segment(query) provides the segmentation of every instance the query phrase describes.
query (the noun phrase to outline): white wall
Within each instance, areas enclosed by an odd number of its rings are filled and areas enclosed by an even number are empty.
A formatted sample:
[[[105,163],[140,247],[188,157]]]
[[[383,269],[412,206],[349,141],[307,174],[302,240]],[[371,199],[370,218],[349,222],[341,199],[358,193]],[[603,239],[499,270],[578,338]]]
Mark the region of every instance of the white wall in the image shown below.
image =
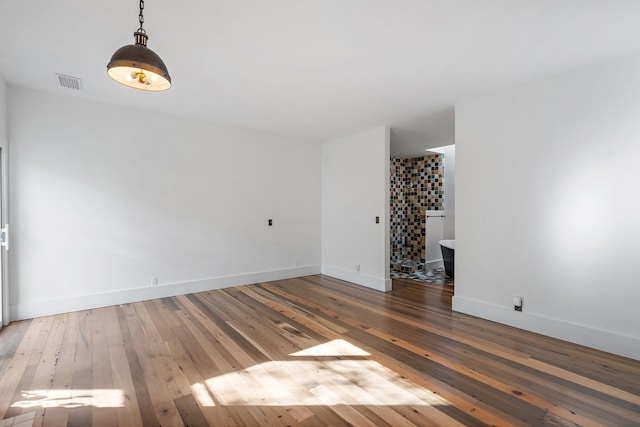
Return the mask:
[[[446,222],[445,223],[444,211],[427,210],[425,213],[425,222],[424,226],[425,236],[425,269],[434,269],[443,267],[442,252],[439,242],[445,238],[444,234]]]
[[[9,91],[9,134],[12,145],[10,176],[12,201],[11,308],[14,319],[259,281],[320,273],[320,144],[220,127],[206,123],[11,87]],[[158,276],[159,286],[150,286],[153,276]],[[273,227],[267,227],[267,219],[274,219]]]
[[[444,235],[444,239],[455,239],[455,145],[451,145],[443,148],[444,162]]]
[[[640,55],[570,73],[456,105],[456,208],[456,286],[453,306],[456,310],[635,358],[640,360],[640,271],[638,265],[640,250],[640,166]],[[523,313],[516,313],[510,303],[515,294],[523,297]]]
[[[379,127],[350,136],[329,141],[322,144],[322,273],[382,291],[391,290],[391,281],[389,277],[389,198],[390,173],[389,128]],[[375,216],[380,216],[380,223],[375,223]],[[356,272],[356,265],[360,265],[360,270]]]
[[[7,135],[7,87],[1,75],[0,78],[0,146],[4,149],[9,147],[6,141]],[[8,288],[6,286],[0,286],[0,328],[2,328],[3,324],[8,324],[9,320],[8,299]],[[6,166],[6,161],[7,151],[3,149],[2,162],[3,162],[2,167]],[[5,191],[2,191],[2,204],[6,203],[7,195]],[[6,267],[0,273],[3,277],[3,282],[6,283]],[[1,255],[4,261],[6,253]],[[5,221],[8,219],[5,211]]]
[[[455,144],[446,146],[437,148],[436,152],[443,155],[444,180],[444,208],[442,212],[427,211],[426,228],[425,269],[443,268],[442,251],[438,240],[447,239],[455,239]],[[434,216],[444,215],[444,218],[429,218],[429,215]]]

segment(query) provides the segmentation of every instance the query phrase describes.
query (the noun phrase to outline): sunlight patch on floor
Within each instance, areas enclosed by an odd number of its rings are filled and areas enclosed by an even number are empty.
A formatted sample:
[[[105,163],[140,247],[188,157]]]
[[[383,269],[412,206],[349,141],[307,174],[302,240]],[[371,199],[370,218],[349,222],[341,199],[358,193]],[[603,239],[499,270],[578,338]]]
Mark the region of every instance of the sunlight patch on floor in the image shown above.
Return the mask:
[[[200,406],[205,407],[212,407],[216,406],[214,402],[205,385],[201,383],[196,383],[191,386],[192,393],[194,397],[197,401]]]
[[[360,358],[368,353],[341,339],[292,354],[296,356],[326,356],[330,354],[336,356],[336,360],[313,360],[269,361],[239,371],[217,376],[206,381],[206,385],[213,398],[222,405],[237,406],[286,406],[301,405],[305,406],[328,405],[417,405],[421,406],[444,405],[449,403],[430,391],[418,386],[377,362]],[[358,358],[349,360],[349,356]]]
[[[53,390],[38,390],[22,391],[21,396],[22,400],[16,402],[11,405],[12,407],[29,408],[37,407],[48,408],[53,408],[57,407],[68,408],[84,407],[111,408],[124,407],[125,400],[123,390],[119,389],[74,389],[55,389]]]
[[[336,339],[329,342],[317,345],[313,347],[290,354],[290,356],[313,356],[317,357],[328,356],[369,356],[371,354],[350,343],[342,339]]]

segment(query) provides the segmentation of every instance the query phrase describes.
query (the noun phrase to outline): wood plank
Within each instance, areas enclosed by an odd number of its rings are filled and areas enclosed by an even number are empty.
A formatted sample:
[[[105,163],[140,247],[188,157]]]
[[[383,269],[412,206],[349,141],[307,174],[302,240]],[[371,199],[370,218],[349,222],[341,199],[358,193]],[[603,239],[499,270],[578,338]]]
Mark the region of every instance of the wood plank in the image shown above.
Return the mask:
[[[126,319],[126,315],[123,307],[117,307],[116,310],[118,317],[118,321],[123,341],[123,345],[126,355],[126,359],[128,363],[127,367],[122,366],[121,369],[128,369],[131,376],[135,392],[135,397],[140,413],[141,418],[144,426],[157,426],[160,424],[156,415],[154,407],[150,397],[147,384],[144,378],[144,374],[138,357],[133,345],[133,338]]]
[[[142,426],[143,424],[137,400],[135,388],[131,374],[128,368],[129,364],[127,358],[126,351],[123,346],[111,346],[109,349],[109,358],[111,365],[113,384],[114,390],[122,390],[123,406],[116,408],[116,413],[118,425],[130,427]]]
[[[92,317],[92,326],[91,330],[92,336],[91,354],[92,360],[92,385],[91,390],[114,390],[113,383],[112,367],[109,355],[109,328],[119,325],[111,325],[109,321],[109,308],[96,311]],[[116,408],[112,407],[99,405],[93,409],[92,416],[92,425],[95,427],[101,427],[118,426],[118,421]]]
[[[32,320],[28,320],[23,322],[15,322],[5,326],[0,334],[0,377],[4,374],[6,365],[8,364],[8,361],[12,359],[15,353],[26,334]]]
[[[52,384],[60,356],[62,342],[64,337],[66,328],[67,314],[53,316],[53,322],[45,343],[39,358],[38,364],[33,375],[33,379],[30,386],[26,389],[23,398],[23,402],[26,401],[28,405],[34,405],[38,402],[46,402],[52,398]],[[45,407],[42,422],[43,426],[66,423],[66,417],[63,411],[58,410],[56,407],[50,408]]]
[[[193,427],[205,427],[209,426],[209,423],[203,414],[193,396],[190,393],[189,395],[185,395],[174,400],[175,404],[178,409],[180,416],[184,426]]]
[[[127,315],[127,322],[132,337],[133,347],[142,368],[144,380],[147,385],[148,393],[154,408],[157,419],[161,425],[180,425],[180,416],[174,403],[172,395],[163,380],[162,364],[158,361],[163,357],[163,344],[160,335],[150,319],[143,302],[122,307]]]
[[[92,381],[93,377],[92,338],[92,326],[93,312],[88,310],[80,313],[78,324],[78,338],[76,344],[76,351],[74,363],[74,372],[72,380],[72,386],[74,390],[90,390],[93,385]],[[88,406],[81,406],[69,410],[67,425],[70,427],[91,427],[93,423],[92,407]]]
[[[22,400],[22,392],[30,389],[37,367],[53,321],[53,317],[47,317],[33,320],[30,324],[25,335],[18,348],[9,362],[5,365],[5,369],[1,376],[0,399],[0,418],[16,416],[20,411],[20,408],[11,407],[13,404]],[[5,334],[4,327],[0,334]]]
[[[179,367],[184,373],[185,377],[191,385],[192,393],[203,415],[210,425],[224,427],[231,427],[235,425],[227,411],[216,403],[211,394],[204,383],[203,379],[208,378],[214,368],[211,367],[212,363],[207,363],[207,368],[200,370],[192,358],[192,352],[199,352],[198,358],[206,361],[211,362],[199,345],[195,351],[195,338],[185,330],[181,330],[180,336],[186,337],[187,342],[191,342],[190,351],[185,348],[181,341],[175,339],[167,342],[169,350]]]

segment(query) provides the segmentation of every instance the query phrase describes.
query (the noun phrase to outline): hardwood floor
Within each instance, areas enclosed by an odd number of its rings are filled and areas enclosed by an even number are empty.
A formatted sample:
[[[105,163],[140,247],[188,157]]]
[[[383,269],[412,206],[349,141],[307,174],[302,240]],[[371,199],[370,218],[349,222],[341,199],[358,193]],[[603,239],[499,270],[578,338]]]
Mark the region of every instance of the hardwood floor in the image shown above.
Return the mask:
[[[394,291],[384,294],[324,276],[312,276],[14,322],[0,332],[0,420],[1,427],[17,415],[38,426],[203,426],[304,425],[321,426],[482,425],[625,426],[640,425],[640,362],[635,361],[452,312],[450,288],[394,279]]]

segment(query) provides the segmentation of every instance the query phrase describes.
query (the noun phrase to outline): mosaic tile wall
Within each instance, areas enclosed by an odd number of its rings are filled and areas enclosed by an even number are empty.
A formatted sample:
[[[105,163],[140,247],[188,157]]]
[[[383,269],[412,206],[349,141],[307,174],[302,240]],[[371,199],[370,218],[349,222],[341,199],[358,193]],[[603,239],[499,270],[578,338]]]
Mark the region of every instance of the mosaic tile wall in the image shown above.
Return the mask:
[[[443,156],[437,154],[425,157],[408,159],[392,158],[391,163],[390,209],[391,213],[391,259],[411,259],[424,263],[425,259],[425,210],[443,210]]]

